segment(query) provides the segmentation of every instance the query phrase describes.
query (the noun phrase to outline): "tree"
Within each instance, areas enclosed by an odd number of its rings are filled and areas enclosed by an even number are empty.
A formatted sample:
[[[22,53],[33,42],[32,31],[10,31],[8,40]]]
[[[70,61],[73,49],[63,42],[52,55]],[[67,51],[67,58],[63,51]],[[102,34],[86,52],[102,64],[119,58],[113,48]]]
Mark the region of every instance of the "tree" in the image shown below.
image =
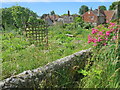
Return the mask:
[[[51,15],[55,15],[55,12],[53,11],[50,12]]]
[[[118,2],[113,2],[111,6],[110,4],[109,10],[116,10],[117,8],[117,18],[119,18],[120,18],[120,1],[116,1]],[[119,23],[119,19],[118,20]]]
[[[88,9],[89,11],[88,6],[84,5],[82,5],[80,9],[79,7],[79,14],[81,15],[88,11]]]
[[[100,6],[100,10],[107,10],[105,6],[103,5],[104,6]]]
[[[19,6],[15,6],[11,7],[12,11],[12,15],[16,25],[17,25],[17,27],[21,28],[28,22],[29,18],[33,17],[35,21],[36,18],[37,20],[37,14],[27,8],[26,8]]]
[[[82,27],[84,22],[81,16],[76,17],[74,18],[75,26],[75,27],[80,26]]]
[[[2,26],[4,30],[6,27],[12,26],[14,22],[11,10],[11,8],[3,8],[1,9],[2,15]]]
[[[116,9],[116,5],[120,5],[120,1],[116,2],[113,2],[111,6],[110,4],[109,10],[115,10]]]
[[[33,21],[37,20],[37,14],[27,8],[19,6],[13,6],[9,8],[4,8],[0,9],[2,10],[2,26],[4,29],[8,27],[17,28],[21,28],[26,25],[27,22],[32,18],[33,19],[34,17],[34,20],[31,20],[32,23]]]
[[[76,22],[83,22],[83,20],[81,16],[77,16],[79,17],[75,17],[74,20]]]

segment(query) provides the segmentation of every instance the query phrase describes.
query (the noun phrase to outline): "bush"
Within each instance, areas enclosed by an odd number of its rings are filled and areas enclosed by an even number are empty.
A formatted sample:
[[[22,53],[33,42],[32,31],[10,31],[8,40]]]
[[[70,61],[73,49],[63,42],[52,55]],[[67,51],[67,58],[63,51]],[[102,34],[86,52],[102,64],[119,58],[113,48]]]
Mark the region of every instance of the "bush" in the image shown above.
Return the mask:
[[[93,28],[92,29],[91,35],[88,36],[88,43],[89,43],[93,42],[94,44],[92,45],[100,47],[103,46],[109,45],[110,43],[114,43],[117,38],[117,31],[118,29],[115,23],[111,23],[110,23],[108,28],[107,26],[107,28],[102,25],[97,26],[99,27]]]
[[[92,58],[89,58],[88,63],[85,68],[78,71],[78,73],[82,73],[85,76],[81,81],[79,85],[80,88],[120,88],[120,79],[119,74],[120,76],[120,70],[119,55],[120,51],[118,47],[119,46],[118,39],[119,38],[116,38],[118,28],[116,28],[116,24],[114,23],[110,23],[108,28],[107,28],[103,26],[99,26],[95,28],[92,29],[91,35],[88,36],[88,43],[89,43],[93,42],[94,48],[92,50],[93,54]]]

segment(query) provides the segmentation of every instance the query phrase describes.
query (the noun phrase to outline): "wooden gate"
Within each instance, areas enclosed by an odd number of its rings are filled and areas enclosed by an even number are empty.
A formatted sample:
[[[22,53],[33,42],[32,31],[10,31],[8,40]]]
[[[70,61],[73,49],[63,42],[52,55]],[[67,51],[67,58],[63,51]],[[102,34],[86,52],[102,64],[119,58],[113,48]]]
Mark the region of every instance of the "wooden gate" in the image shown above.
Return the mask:
[[[48,25],[46,23],[42,22],[40,23],[27,23],[25,29],[27,39],[28,38],[31,43],[31,44],[35,44],[37,46],[47,46],[48,44]]]

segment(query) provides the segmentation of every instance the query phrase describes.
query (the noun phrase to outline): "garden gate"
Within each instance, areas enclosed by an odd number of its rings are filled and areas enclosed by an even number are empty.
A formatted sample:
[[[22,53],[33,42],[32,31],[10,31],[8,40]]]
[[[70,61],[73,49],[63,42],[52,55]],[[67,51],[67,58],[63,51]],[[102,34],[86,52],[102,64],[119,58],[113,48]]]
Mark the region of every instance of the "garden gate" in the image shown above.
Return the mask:
[[[42,22],[38,23],[26,23],[25,29],[26,35],[26,36],[32,44],[35,44],[37,46],[43,46],[43,47],[48,45],[48,25],[46,23]]]

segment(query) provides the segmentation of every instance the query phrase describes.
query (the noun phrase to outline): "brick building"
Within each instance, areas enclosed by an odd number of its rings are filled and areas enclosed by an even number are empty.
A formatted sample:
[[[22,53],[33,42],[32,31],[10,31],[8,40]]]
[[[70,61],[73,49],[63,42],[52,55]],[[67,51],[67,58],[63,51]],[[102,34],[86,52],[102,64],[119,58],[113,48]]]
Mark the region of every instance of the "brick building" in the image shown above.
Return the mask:
[[[114,19],[116,19],[117,11],[118,10],[100,10],[100,7],[98,7],[98,9],[93,10],[91,9],[87,12],[82,15],[83,20],[86,22],[93,24],[95,26],[100,25],[98,24],[103,24],[107,22],[109,22]]]

